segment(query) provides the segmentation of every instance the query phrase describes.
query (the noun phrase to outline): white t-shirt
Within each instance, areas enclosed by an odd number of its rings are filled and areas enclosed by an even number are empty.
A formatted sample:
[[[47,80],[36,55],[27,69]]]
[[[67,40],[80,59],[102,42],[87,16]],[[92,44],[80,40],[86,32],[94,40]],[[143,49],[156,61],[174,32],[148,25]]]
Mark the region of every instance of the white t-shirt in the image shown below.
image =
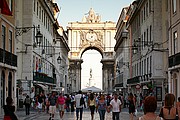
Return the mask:
[[[113,99],[112,101],[111,99],[110,105],[112,105],[112,112],[121,112],[119,110],[119,106],[122,104],[120,100],[118,98],[116,103],[115,99]]]
[[[83,105],[80,106],[80,100],[82,96],[81,94],[77,94],[76,96],[75,94],[75,100],[76,108],[83,108]]]

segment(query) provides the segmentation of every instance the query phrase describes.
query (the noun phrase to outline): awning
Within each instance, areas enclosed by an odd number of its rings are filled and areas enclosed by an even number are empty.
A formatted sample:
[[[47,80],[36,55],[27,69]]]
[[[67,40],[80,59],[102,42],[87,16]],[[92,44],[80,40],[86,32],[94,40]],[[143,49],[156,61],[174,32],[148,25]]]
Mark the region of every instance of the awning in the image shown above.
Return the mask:
[[[103,90],[101,90],[101,89],[94,86],[90,87],[87,88],[83,89],[82,88],[82,92],[103,92]]]
[[[39,86],[44,90],[48,90],[48,86],[41,84],[34,84],[38,86]]]
[[[146,84],[145,86],[144,84],[143,89],[149,89]]]

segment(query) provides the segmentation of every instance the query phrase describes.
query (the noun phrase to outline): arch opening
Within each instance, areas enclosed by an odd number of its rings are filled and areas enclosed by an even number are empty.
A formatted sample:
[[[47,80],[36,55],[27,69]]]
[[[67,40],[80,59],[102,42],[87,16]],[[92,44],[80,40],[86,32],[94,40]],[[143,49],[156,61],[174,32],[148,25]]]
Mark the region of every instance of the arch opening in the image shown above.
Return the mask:
[[[100,62],[102,58],[102,53],[96,48],[90,47],[86,49],[85,49],[82,54],[81,57],[82,61],[83,60],[81,72],[82,73],[81,76],[81,89],[83,89],[89,87],[94,86],[98,88],[102,89],[102,63]]]

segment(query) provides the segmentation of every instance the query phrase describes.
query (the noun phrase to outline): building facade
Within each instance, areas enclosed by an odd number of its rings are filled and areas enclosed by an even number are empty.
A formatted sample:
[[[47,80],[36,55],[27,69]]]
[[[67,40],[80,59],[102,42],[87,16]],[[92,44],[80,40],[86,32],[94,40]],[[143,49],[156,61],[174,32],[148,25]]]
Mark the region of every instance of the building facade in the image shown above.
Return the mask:
[[[115,81],[114,83],[114,61],[115,63],[114,54],[114,48],[115,42],[114,38],[116,30],[115,27],[115,23],[111,21],[102,22],[101,20],[101,16],[96,14],[92,8],[91,8],[87,16],[84,16],[81,22],[74,22],[68,23],[68,44],[70,48],[69,57],[70,62],[69,60],[70,67],[69,65],[71,80],[71,84],[72,88],[71,91],[77,91],[81,89],[81,64],[83,61],[81,58],[83,53],[88,50],[90,49],[94,49],[98,51],[102,56],[102,58],[101,62],[103,65],[103,69],[102,67],[103,72],[102,79],[102,89],[106,92],[112,92]]]
[[[6,97],[11,96],[15,101],[16,99],[16,80],[17,62],[17,58],[15,46],[16,42],[15,41],[15,2],[13,1],[4,1],[8,3],[7,4],[8,8],[12,14],[13,15],[8,15],[4,13],[3,12],[4,7],[0,9],[0,37],[1,35],[0,44],[0,115],[3,115],[3,105],[6,104]]]
[[[115,85],[114,87],[115,91],[119,91],[125,94],[126,92],[127,94],[127,80],[129,77],[129,49],[128,32],[126,28],[126,25],[128,17],[126,14],[128,9],[128,7],[124,7],[126,8],[123,8],[119,17],[116,27],[117,31],[115,36],[116,42],[116,46],[115,44],[114,50],[116,53],[115,57],[116,59],[116,72],[115,81]]]
[[[56,60],[55,58],[56,63],[55,61],[58,70],[56,72],[56,76],[57,80],[56,85],[56,89],[60,91],[65,94],[70,93],[70,85],[71,87],[69,80],[69,73],[68,75],[69,71],[68,70],[69,66],[68,51],[69,53],[70,49],[68,45],[68,41],[67,32],[61,27],[59,27],[58,31],[56,32],[58,32],[55,39],[56,45],[55,52],[55,56]],[[57,60],[58,58],[59,60]],[[59,61],[59,63],[57,62]]]
[[[163,8],[162,4],[162,0],[136,0],[131,4],[127,13],[129,17],[128,22],[128,26],[130,45],[131,46],[130,51],[130,77],[127,81],[130,91],[137,94],[142,93],[145,95],[152,94],[156,96],[158,101],[162,101],[164,99],[164,95],[165,91],[164,82],[167,81],[167,67],[163,67],[167,65],[167,59],[166,61],[162,61],[167,54],[167,40],[162,37],[163,34],[162,29],[162,12],[163,14],[162,9]]]
[[[180,82],[180,74],[179,70],[180,66],[180,36],[179,38],[180,32],[180,1],[178,0],[169,0],[168,3],[168,24],[169,22],[168,27],[169,27],[168,29],[169,47],[169,59],[168,57],[169,63],[169,75],[168,84],[169,92],[174,94],[176,97],[177,99],[180,95],[180,86],[179,88]]]
[[[53,87],[56,87],[56,70],[59,70],[55,64],[55,40],[57,31],[59,28],[59,24],[55,18],[56,14],[59,10],[57,4],[50,0],[44,0],[46,1],[38,0],[16,0],[16,19],[16,32],[17,30],[16,37],[16,45],[17,45],[16,49],[18,57],[18,65],[17,78],[16,76],[18,89],[17,95],[18,99],[21,100],[28,94],[32,98],[36,95],[41,94],[42,92],[46,93],[50,92]],[[41,41],[35,41],[39,32],[41,36]],[[21,104],[19,100],[17,103]]]

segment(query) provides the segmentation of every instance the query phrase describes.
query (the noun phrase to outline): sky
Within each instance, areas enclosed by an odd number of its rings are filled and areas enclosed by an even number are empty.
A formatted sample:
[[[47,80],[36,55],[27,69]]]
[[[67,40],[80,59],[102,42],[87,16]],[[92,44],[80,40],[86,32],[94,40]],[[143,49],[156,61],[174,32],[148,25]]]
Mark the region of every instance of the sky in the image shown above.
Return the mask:
[[[93,8],[95,12],[101,15],[101,21],[110,21],[117,22],[118,19],[121,11],[123,7],[125,7],[129,6],[132,2],[134,0],[54,0],[57,2],[60,9],[60,14],[59,12],[58,20],[61,26],[63,26],[65,30],[68,23],[68,22],[72,22],[81,21],[84,15],[89,12],[90,8]]]
[[[81,22],[84,15],[88,13],[91,7],[92,8],[93,8],[95,12],[96,13],[97,13],[101,16],[101,20],[102,22],[109,21],[117,22],[118,19],[120,15],[122,8],[129,6],[132,2],[134,0],[55,0],[57,3],[60,9],[60,12],[58,16],[58,21],[61,27],[62,25],[65,31],[67,26],[68,26],[68,22],[74,22],[78,21]],[[82,83],[81,87],[82,89],[87,87],[89,83],[90,73],[90,69],[92,69],[92,76],[93,80],[92,84],[97,87],[102,89],[102,65],[100,62],[102,58],[102,57],[99,52],[98,52],[95,50],[89,50],[85,52],[82,57],[83,61],[82,66]]]

